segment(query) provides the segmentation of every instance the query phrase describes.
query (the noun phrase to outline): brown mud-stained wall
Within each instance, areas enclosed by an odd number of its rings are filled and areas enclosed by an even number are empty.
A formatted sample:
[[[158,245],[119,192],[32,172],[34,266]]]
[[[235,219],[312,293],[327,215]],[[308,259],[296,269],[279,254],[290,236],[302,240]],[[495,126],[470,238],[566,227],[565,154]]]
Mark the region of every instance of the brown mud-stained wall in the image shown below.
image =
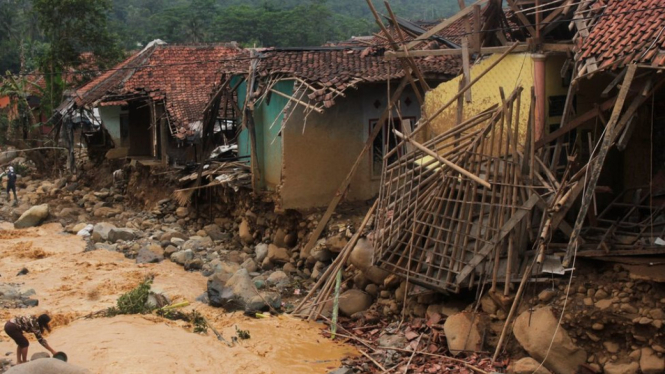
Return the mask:
[[[304,209],[327,206],[334,196],[337,189],[348,174],[369,136],[369,124],[371,120],[377,120],[383,112],[388,102],[386,84],[366,85],[359,85],[359,90],[346,90],[346,98],[338,97],[333,107],[326,109],[323,114],[311,113],[305,122],[301,108],[297,109],[289,119],[283,132],[282,176],[280,192],[282,206],[286,209]],[[371,176],[371,154],[367,154],[353,177],[346,197],[349,201],[370,199],[378,194],[380,178]],[[402,117],[420,117],[420,110],[416,97],[408,91],[402,95],[400,104]],[[392,87],[397,87],[395,82]]]

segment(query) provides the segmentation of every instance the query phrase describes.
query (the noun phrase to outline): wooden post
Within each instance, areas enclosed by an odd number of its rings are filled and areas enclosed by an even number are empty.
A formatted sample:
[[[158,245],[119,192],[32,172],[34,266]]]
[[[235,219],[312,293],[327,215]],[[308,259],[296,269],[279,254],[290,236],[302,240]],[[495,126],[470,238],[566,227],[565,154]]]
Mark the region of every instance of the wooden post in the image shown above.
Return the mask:
[[[570,266],[570,262],[577,244],[577,238],[583,225],[589,206],[594,195],[595,189],[606,157],[614,138],[614,128],[619,119],[625,101],[636,72],[637,66],[631,63],[628,67],[622,84],[621,89],[609,121],[605,129],[605,133],[602,142],[597,158],[593,165],[590,173],[577,218],[570,237],[563,263],[564,268]]]

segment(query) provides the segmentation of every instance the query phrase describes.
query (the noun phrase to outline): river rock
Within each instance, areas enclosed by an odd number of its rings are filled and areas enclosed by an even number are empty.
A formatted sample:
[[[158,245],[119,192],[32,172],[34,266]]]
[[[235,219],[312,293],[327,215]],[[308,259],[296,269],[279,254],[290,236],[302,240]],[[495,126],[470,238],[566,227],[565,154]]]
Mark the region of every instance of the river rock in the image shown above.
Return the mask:
[[[654,351],[654,350],[648,347],[644,347],[646,348],[642,348],[639,362],[640,364],[640,368],[643,374],[656,374],[665,372],[665,358],[659,357]]]
[[[558,324],[558,320],[554,315],[550,307],[541,307],[532,312],[528,311],[523,312],[516,320],[514,325],[513,332],[516,338],[523,348],[537,361],[541,361],[547,357],[544,366],[548,369],[557,374],[564,374],[576,372],[579,366],[586,362],[587,355],[585,351],[575,345],[566,331],[561,327],[559,327],[555,337],[554,334]],[[554,343],[550,344],[552,339],[554,335]]]
[[[164,258],[164,251],[161,246],[155,245],[151,245],[146,247],[141,248],[137,254],[136,263],[156,263],[161,262]]]
[[[175,212],[176,216],[177,216],[180,218],[184,218],[188,216],[189,214],[189,209],[186,207],[178,207]]]
[[[326,241],[326,245],[327,247],[331,252],[338,253],[345,247],[348,242],[348,240],[344,234],[343,232],[342,232],[327,238]]]
[[[366,239],[362,238],[361,240],[360,238],[349,256],[348,263],[352,264],[358,269],[363,271],[370,267],[372,264],[373,255],[374,251],[372,244]]]
[[[285,248],[278,247],[273,244],[268,245],[268,250],[267,259],[272,263],[286,263],[290,261],[290,256],[288,250]]]
[[[228,238],[227,234],[223,232],[219,226],[215,224],[211,224],[204,227],[203,229],[210,238],[215,241],[223,240]]]
[[[252,243],[254,239],[250,230],[250,226],[248,221],[245,219],[243,219],[240,224],[239,227],[239,235],[240,239],[244,244],[248,245]]]
[[[274,286],[278,288],[283,288],[289,285],[290,283],[290,279],[289,277],[285,272],[281,271],[275,271],[267,278],[266,282],[270,285]]]
[[[184,240],[188,238],[185,234],[175,231],[170,231],[163,233],[160,237],[160,242],[164,242],[166,241],[170,242],[174,238],[178,238]]]
[[[16,220],[14,224],[14,228],[25,228],[37,226],[43,222],[49,215],[49,208],[48,204],[41,204],[43,205],[34,206],[26,211]]]
[[[90,374],[88,370],[75,366],[54,358],[44,358],[18,365],[11,368],[4,373],[9,374],[33,374],[37,373],[42,374]]]
[[[385,280],[390,274],[389,272],[376,266],[371,266],[363,273],[368,280],[377,285],[383,285]]]
[[[317,261],[324,262],[328,262],[332,258],[332,254],[331,253],[325,246],[323,242],[323,240],[320,240],[315,247],[311,249],[310,256],[312,257]]]
[[[251,258],[247,258],[240,266],[243,268],[244,268],[250,273],[256,272],[258,270],[258,266],[255,261]]]
[[[105,222],[101,222],[94,225],[92,236],[91,235],[92,240],[96,242],[107,241],[110,230],[117,227],[111,223]]]
[[[182,250],[174,253],[170,256],[171,261],[184,266],[186,263],[194,259],[194,253],[190,250]]]
[[[267,256],[268,254],[268,245],[264,243],[259,243],[261,244],[256,245],[254,252],[255,252],[256,258],[256,262],[258,263],[262,263]]]
[[[137,237],[135,233],[132,229],[124,228],[112,228],[108,233],[108,241],[115,243],[119,241],[129,241],[133,240]]]
[[[483,337],[483,322],[480,314],[467,313],[462,312],[453,315],[447,318],[444,326],[444,330],[450,352],[455,356],[463,351],[479,351],[482,349]]]
[[[530,357],[525,357],[515,362],[509,372],[513,374],[551,374],[551,372],[542,366],[541,366],[539,362]]]
[[[277,293],[263,293],[259,295],[250,276],[246,269],[240,269],[227,281],[223,287],[220,287],[209,279],[207,291],[210,305],[220,307],[230,311],[235,310],[262,310],[269,307],[263,300],[264,298],[274,308],[279,308],[281,305],[281,299]]]
[[[640,368],[637,362],[624,363],[612,362],[607,362],[603,368],[605,374],[637,374]]]
[[[345,316],[350,316],[358,312],[361,312],[366,310],[371,306],[372,302],[372,297],[368,294],[362,291],[355,289],[350,289],[341,294],[339,298],[339,309]]]
[[[121,213],[121,210],[116,208],[102,206],[94,209],[93,214],[96,217],[102,217],[107,218],[115,216]]]
[[[197,251],[202,249],[213,248],[214,244],[213,240],[209,237],[195,237],[185,241],[182,245],[182,249],[186,250],[189,249],[193,251]]]

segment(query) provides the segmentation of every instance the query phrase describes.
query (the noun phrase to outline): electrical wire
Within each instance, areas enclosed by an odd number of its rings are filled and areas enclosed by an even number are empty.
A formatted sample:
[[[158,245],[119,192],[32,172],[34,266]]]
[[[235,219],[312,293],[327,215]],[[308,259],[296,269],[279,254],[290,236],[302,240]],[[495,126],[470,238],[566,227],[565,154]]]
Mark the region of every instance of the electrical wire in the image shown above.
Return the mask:
[[[106,69],[94,69],[70,71],[65,71],[45,73],[20,73],[16,76],[45,76],[67,74],[71,75],[92,73],[103,73],[112,71],[156,68],[172,66],[194,65],[198,64],[230,62],[258,59],[262,58],[260,55],[253,57],[240,57],[225,59],[211,60],[191,61],[179,63],[167,64],[159,64],[147,66],[131,67],[118,67]],[[523,25],[517,25],[513,27],[502,27],[477,31],[472,31],[446,35],[446,38],[461,37],[491,32],[504,31],[516,31],[522,29],[527,29],[536,26],[535,24],[527,24]],[[653,10],[665,10],[665,6],[650,7],[619,12],[606,13],[585,17],[576,18],[576,20],[590,20],[622,15],[641,13]],[[572,20],[567,18],[544,23],[540,23],[540,26],[546,26],[551,24],[564,23],[568,23]],[[378,43],[369,47],[390,47],[391,43]],[[408,41],[426,42],[428,39],[414,40]],[[357,49],[366,49],[364,47]]]

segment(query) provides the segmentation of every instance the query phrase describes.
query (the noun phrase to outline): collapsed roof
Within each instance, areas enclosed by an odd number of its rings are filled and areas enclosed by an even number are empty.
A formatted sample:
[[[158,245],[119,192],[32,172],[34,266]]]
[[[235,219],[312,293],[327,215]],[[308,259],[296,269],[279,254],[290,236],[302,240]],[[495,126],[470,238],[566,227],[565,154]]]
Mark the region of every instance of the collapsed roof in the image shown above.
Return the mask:
[[[237,58],[242,51],[234,45],[222,44],[190,45],[167,45],[160,41],[151,42],[148,46],[76,91],[74,100],[78,106],[105,105],[123,105],[132,100],[144,100],[163,101],[175,136],[184,137],[199,129],[203,114],[203,110],[209,99],[213,88],[220,80],[226,64],[238,63]]]
[[[591,7],[591,12],[586,18],[597,21],[589,27],[588,36],[577,40],[577,60],[583,64],[596,64],[598,69],[607,69],[612,70],[622,68],[628,64],[633,63],[650,65],[656,67],[665,65],[665,8],[662,0],[597,0]]]

